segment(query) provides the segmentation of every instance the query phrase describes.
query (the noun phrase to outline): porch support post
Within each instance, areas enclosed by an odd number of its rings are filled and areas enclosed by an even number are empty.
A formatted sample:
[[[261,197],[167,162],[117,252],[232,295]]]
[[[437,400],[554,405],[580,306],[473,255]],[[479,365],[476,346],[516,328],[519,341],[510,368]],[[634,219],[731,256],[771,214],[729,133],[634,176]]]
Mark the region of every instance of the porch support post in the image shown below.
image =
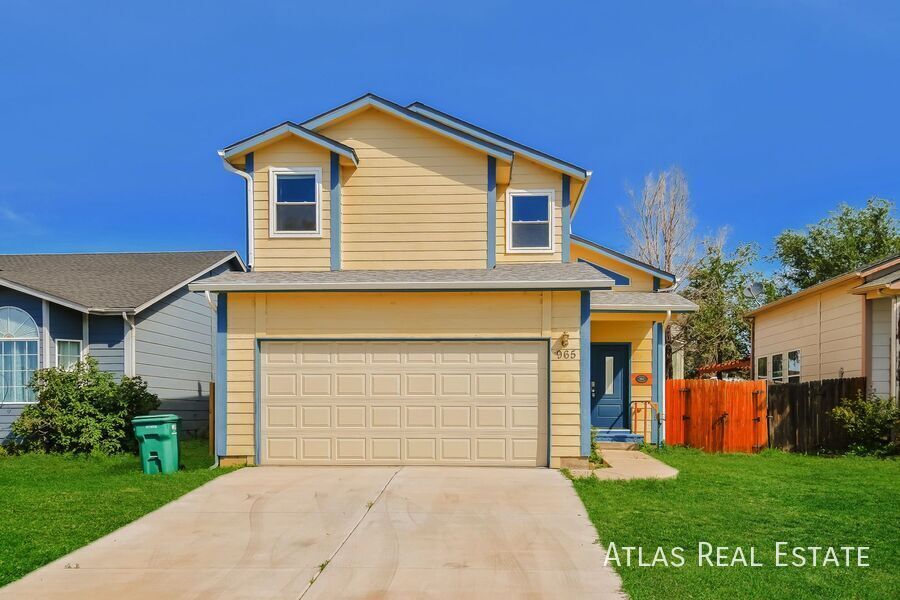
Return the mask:
[[[664,415],[664,379],[665,375],[664,362],[665,358],[664,349],[665,348],[663,323],[654,321],[652,333],[652,401],[657,404],[659,412],[659,419],[653,419],[651,410],[651,438],[654,443],[660,444],[664,442],[664,426],[661,426]]]
[[[591,428],[590,415],[591,342],[590,309],[590,291],[581,291],[581,316],[579,340],[580,365],[580,448],[582,457],[590,456],[590,432]]]
[[[217,298],[216,321],[217,325],[216,334],[216,372],[215,376],[216,382],[215,405],[215,449],[217,457],[224,457],[227,452],[227,368],[227,294],[219,292]]]

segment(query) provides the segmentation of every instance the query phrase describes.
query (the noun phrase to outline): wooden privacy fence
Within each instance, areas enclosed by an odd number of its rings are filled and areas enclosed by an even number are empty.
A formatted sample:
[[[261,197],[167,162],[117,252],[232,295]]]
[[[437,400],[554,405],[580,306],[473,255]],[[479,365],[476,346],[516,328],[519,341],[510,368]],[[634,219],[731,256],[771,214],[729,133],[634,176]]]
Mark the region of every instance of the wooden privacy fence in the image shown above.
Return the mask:
[[[768,427],[770,447],[793,452],[814,453],[821,451],[846,451],[848,442],[845,431],[830,416],[830,411],[838,405],[843,398],[853,397],[866,391],[866,378],[862,377],[787,384],[774,384],[769,386],[769,412]]]
[[[666,385],[666,403],[665,434],[666,444],[685,445],[702,449],[708,452],[757,452],[767,445],[767,428],[766,381],[743,381],[699,380],[667,380]]]

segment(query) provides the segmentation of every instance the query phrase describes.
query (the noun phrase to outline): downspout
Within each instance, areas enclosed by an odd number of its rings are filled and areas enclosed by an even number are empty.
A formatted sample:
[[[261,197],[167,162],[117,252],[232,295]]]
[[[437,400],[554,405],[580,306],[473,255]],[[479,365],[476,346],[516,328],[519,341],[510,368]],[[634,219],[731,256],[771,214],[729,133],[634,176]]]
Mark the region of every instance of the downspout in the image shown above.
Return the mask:
[[[253,178],[251,174],[237,168],[232,165],[225,157],[223,151],[219,151],[219,155],[223,162],[224,168],[228,171],[236,174],[243,178],[246,184],[247,208],[247,266],[251,270],[254,263],[253,214]]]
[[[212,299],[210,291],[206,290],[204,294],[213,315],[213,323],[217,322],[216,321],[215,316],[217,313],[217,307],[216,303]],[[219,466],[219,459],[218,452],[213,451],[214,460],[213,464],[209,468],[209,470],[217,469]]]

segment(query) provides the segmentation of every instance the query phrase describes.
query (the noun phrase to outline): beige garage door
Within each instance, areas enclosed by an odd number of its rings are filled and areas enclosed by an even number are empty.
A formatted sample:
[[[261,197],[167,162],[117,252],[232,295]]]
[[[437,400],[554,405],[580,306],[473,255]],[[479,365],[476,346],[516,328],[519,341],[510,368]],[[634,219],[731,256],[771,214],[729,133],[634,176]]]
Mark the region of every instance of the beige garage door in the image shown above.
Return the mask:
[[[543,466],[547,463],[547,361],[546,343],[499,341],[373,342],[264,342],[261,348],[261,463],[268,464],[432,464]]]

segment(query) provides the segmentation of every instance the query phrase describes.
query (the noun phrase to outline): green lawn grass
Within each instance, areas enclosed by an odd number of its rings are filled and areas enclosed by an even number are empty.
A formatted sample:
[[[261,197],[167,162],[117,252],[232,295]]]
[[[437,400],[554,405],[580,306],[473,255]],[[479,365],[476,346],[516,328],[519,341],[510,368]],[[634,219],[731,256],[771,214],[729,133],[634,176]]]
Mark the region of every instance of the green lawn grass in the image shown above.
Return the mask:
[[[634,599],[651,598],[899,598],[900,589],[900,461],[857,458],[824,458],[768,451],[759,455],[707,454],[684,448],[667,448],[651,454],[680,470],[678,479],[663,481],[600,482],[593,478],[574,479],[574,487],[584,503],[604,545],[643,547],[646,561],[650,561],[657,546],[685,548],[685,567],[639,567],[633,559],[631,567],[618,567],[627,593]],[[869,546],[869,567],[775,567],[775,541],[789,542],[789,546]],[[717,546],[757,547],[757,559],[765,567],[698,567],[698,543],[703,540]]]
[[[208,471],[213,459],[207,454],[208,440],[189,440],[181,442],[181,461],[186,468],[177,474],[148,476],[141,474],[139,458],[131,455],[99,456],[28,455],[0,457],[0,586],[20,578],[29,572],[122,526],[228,471],[223,469]]]

